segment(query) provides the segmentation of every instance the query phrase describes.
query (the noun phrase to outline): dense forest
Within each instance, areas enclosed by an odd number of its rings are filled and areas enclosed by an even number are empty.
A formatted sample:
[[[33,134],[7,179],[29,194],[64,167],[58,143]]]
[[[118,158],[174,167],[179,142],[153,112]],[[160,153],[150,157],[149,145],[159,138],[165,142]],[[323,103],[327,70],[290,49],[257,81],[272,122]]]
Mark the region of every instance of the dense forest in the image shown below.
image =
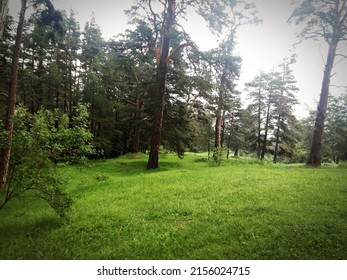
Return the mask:
[[[1,157],[2,167],[10,156],[5,151],[12,147],[11,161],[15,164],[24,161],[24,153],[30,151],[36,155],[43,146],[53,162],[76,159],[85,156],[92,158],[115,157],[128,153],[150,153],[147,169],[158,168],[159,153],[175,152],[182,158],[186,151],[197,152],[208,151],[210,159],[217,162],[225,157],[250,156],[275,162],[306,162],[319,165],[323,162],[338,162],[347,159],[347,95],[330,97],[328,107],[329,83],[336,54],[337,45],[346,39],[346,1],[305,1],[295,10],[291,19],[303,25],[301,39],[322,37],[329,45],[329,52],[325,69],[320,103],[317,112],[313,110],[307,119],[298,119],[294,113],[294,107],[298,102],[296,95],[299,91],[291,69],[296,57],[286,57],[270,72],[262,72],[247,83],[244,91],[240,92],[237,87],[242,58],[237,55],[236,44],[238,27],[247,24],[256,24],[260,22],[254,5],[241,1],[135,1],[131,9],[126,12],[132,24],[128,30],[107,41],[103,40],[101,30],[93,15],[81,30],[74,11],[56,10],[50,1],[23,0],[19,21],[6,13],[7,1],[1,1],[1,16],[0,75]],[[188,9],[193,9],[205,19],[211,31],[218,39],[218,47],[202,52],[180,25],[180,20],[188,16]],[[317,162],[317,146],[319,151]]]

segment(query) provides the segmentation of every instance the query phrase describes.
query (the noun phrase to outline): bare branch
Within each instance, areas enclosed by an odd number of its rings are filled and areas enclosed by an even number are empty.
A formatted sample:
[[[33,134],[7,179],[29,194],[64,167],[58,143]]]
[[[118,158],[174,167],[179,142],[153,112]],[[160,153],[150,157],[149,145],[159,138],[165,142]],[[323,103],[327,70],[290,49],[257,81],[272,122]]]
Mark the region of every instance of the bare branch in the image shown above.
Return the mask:
[[[331,87],[338,88],[343,88],[347,89],[347,86],[331,85],[330,84]]]
[[[334,67],[346,59],[347,57],[345,57],[341,59],[335,63],[333,67]]]
[[[347,55],[341,54],[336,54],[336,57],[343,57],[343,59],[347,59]]]
[[[189,43],[186,43],[182,44],[175,49],[171,52],[167,59],[167,62],[169,62],[181,49],[189,45]]]

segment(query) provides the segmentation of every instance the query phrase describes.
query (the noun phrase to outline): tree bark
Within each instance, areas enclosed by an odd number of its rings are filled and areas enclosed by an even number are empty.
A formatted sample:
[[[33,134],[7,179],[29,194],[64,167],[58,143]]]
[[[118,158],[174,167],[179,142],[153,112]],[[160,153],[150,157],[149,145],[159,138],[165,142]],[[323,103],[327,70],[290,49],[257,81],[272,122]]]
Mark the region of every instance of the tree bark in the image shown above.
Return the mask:
[[[275,145],[274,156],[273,161],[276,165],[278,158],[279,142],[280,136],[279,138],[280,128],[280,116],[278,119],[278,124],[276,132],[276,140]]]
[[[268,103],[267,109],[267,113],[265,126],[265,130],[263,143],[261,151],[261,160],[263,160],[265,156],[267,144],[267,138],[268,130],[270,121],[270,117],[271,99],[271,91],[270,93]],[[271,88],[270,90],[272,90]]]
[[[324,128],[324,123],[325,121],[328,102],[330,82],[331,75],[334,64],[338,42],[338,39],[333,39],[329,45],[329,49],[326,63],[324,73],[321,91],[319,104],[318,105],[316,118],[314,128],[313,139],[310,154],[306,165],[321,166],[321,155],[322,139]]]
[[[261,151],[261,103],[260,98],[261,92],[259,89],[258,111],[257,122],[258,125],[257,130],[258,128],[257,143],[257,158],[260,159]]]
[[[167,71],[168,67],[168,60],[170,47],[170,43],[171,39],[169,34],[172,26],[175,22],[175,18],[176,0],[167,0],[167,10],[165,14],[164,25],[163,29],[161,32],[161,44],[160,48],[156,50],[157,68],[156,80],[157,84],[157,91],[156,110],[154,116],[152,131],[150,150],[149,157],[147,165],[147,169],[155,169],[159,167],[159,151],[161,140],[162,129],[163,123],[163,116],[165,100],[166,80]]]
[[[159,167],[159,152],[161,140],[162,127],[163,123],[163,115],[165,99],[166,74],[167,70],[167,65],[161,65],[158,70],[157,81],[158,85],[157,96],[158,97],[155,115],[153,122],[151,142],[149,158],[147,166],[147,169],[155,169]]]
[[[27,0],[21,0],[21,7],[18,24],[13,55],[11,73],[11,81],[8,99],[7,109],[6,113],[5,122],[5,130],[7,134],[7,137],[4,149],[1,152],[0,175],[0,188],[4,187],[7,179],[9,167],[10,158],[11,154],[11,148],[13,136],[13,121],[15,112],[16,100],[17,86],[19,63],[19,57],[21,46],[21,42],[24,24]]]
[[[218,102],[217,113],[215,127],[215,148],[218,148],[222,146],[222,131],[223,115],[224,95],[224,86],[226,82],[226,72],[224,69],[221,78],[221,87],[219,91]]]
[[[222,122],[222,116],[221,111],[222,110],[218,109],[216,120],[215,127],[215,145],[214,143],[215,148],[221,147],[221,140]]]
[[[6,22],[8,11],[8,0],[0,0],[0,44],[2,43],[3,33],[5,28]]]
[[[141,132],[140,121],[142,120],[143,116],[144,103],[141,100],[142,94],[138,93],[136,96],[135,100],[136,112],[136,122],[134,130],[134,138],[132,147],[132,151],[133,153],[137,153],[140,152],[140,144]]]

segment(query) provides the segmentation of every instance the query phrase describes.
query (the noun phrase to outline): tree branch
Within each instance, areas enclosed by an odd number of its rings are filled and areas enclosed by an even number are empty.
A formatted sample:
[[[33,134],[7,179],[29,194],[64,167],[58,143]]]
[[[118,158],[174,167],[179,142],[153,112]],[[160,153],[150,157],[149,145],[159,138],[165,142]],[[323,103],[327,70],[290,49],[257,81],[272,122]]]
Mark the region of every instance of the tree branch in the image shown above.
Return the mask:
[[[168,63],[181,49],[191,44],[187,43],[183,43],[185,44],[182,44],[172,51],[169,55],[166,61]]]

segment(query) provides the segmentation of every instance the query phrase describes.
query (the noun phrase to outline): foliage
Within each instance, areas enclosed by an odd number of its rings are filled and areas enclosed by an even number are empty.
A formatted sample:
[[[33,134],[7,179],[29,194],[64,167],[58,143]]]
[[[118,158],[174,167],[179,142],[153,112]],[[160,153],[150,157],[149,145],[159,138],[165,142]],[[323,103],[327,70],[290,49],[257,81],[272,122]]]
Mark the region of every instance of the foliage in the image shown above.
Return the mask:
[[[220,166],[223,160],[224,155],[225,157],[225,152],[223,148],[219,146],[220,147],[215,147],[213,152],[212,159],[214,164],[218,166]]]
[[[44,200],[61,216],[70,208],[72,201],[62,187],[66,182],[56,168],[57,163],[78,162],[86,155],[92,153],[92,147],[90,146],[91,136],[87,125],[88,115],[86,106],[79,105],[76,109],[76,115],[70,119],[65,115],[60,115],[57,111],[53,113],[50,111],[43,109],[36,114],[32,115],[25,109],[21,107],[17,108],[15,119],[15,128],[12,146],[12,153],[10,165],[10,178],[1,193],[2,202],[1,209],[13,198],[22,196],[27,192]]]
[[[325,133],[323,140],[324,145],[323,149],[323,155],[327,158],[332,160],[337,163],[341,160],[347,160],[347,118],[346,120],[347,112],[347,94],[345,94],[337,97],[331,96],[329,106],[327,113],[327,117]]]
[[[280,160],[302,161],[309,146],[308,132],[293,116],[292,107],[296,101],[292,94],[296,91],[295,82],[286,61],[272,73],[261,73],[246,85],[251,101],[247,108],[242,102],[241,93],[235,89],[240,72],[241,58],[237,56],[237,30],[240,25],[260,22],[254,5],[244,1],[190,1],[176,0],[176,19],[169,34],[171,47],[167,63],[166,92],[161,146],[166,150],[175,151],[181,157],[188,151],[207,151],[213,153],[213,143],[225,147],[228,158],[232,151],[237,157],[240,153],[261,155],[263,149],[268,156],[276,154]],[[151,129],[154,120],[153,113],[157,107],[156,60],[160,46],[161,17],[167,1],[134,1],[134,5],[127,13],[133,27],[107,42],[102,37],[102,32],[93,15],[81,31],[74,12],[56,11],[47,0],[35,0],[35,8],[26,23],[20,60],[18,90],[18,100],[33,115],[42,108],[50,110],[54,116],[68,115],[66,119],[60,122],[61,127],[71,122],[79,103],[88,104],[87,109],[89,116],[88,125],[93,137],[93,145],[97,151],[93,156],[110,158],[132,152],[147,152],[150,144]],[[190,10],[195,10],[206,22],[219,44],[216,48],[202,52],[180,25],[181,20],[190,19]],[[7,92],[10,82],[10,55],[14,42],[13,19],[9,18],[0,50],[0,71],[1,75],[0,100],[0,116],[3,118]],[[54,162],[71,157],[72,146],[65,151],[61,151],[62,147],[57,146],[51,150],[58,155]],[[333,137],[328,137],[329,147],[325,145],[324,156],[329,161],[336,149],[332,149]],[[304,1],[307,5],[306,12],[312,12],[311,7],[320,1]],[[335,133],[337,122],[331,122],[330,132]],[[269,133],[265,140],[265,129],[267,117]],[[61,136],[66,144],[70,136]],[[339,152],[344,148],[339,139]],[[269,98],[271,83],[274,88]],[[216,132],[213,138],[213,130],[217,127]],[[73,161],[80,156],[76,153]],[[325,6],[331,1],[323,1]]]
[[[295,62],[294,57],[289,61],[286,57],[279,66],[278,71],[268,73],[262,72],[258,75],[250,82],[246,84],[246,89],[249,93],[249,98],[252,100],[247,109],[254,121],[253,129],[254,133],[253,137],[248,137],[253,143],[250,145],[251,151],[256,152],[258,158],[264,158],[266,152],[274,155],[274,162],[277,162],[278,157],[286,157],[295,158],[296,145],[300,137],[296,127],[297,121],[293,113],[294,107],[298,102],[295,93],[298,89],[295,85],[295,80],[289,65]],[[252,128],[252,124],[248,123],[248,127]]]
[[[299,36],[301,40],[308,39],[318,40],[323,39],[328,45],[328,49],[320,95],[320,99],[318,104],[311,148],[307,163],[309,165],[320,166],[322,159],[321,145],[327,112],[331,78],[333,69],[336,64],[334,59],[339,56],[339,45],[343,43],[347,40],[347,8],[346,10],[347,0],[302,0],[298,8],[295,9],[291,17],[291,19],[302,26],[302,30]],[[342,57],[347,57],[342,54]]]

